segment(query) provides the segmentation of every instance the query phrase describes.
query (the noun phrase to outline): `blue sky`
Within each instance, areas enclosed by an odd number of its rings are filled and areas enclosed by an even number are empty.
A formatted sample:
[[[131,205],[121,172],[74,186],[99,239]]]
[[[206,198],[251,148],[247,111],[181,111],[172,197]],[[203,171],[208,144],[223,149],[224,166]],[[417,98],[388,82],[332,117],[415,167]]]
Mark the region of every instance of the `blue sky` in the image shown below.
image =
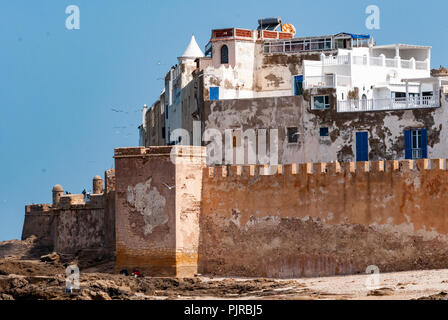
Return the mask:
[[[444,1],[298,1],[263,1],[259,0],[219,1],[77,0],[0,0],[0,151],[0,241],[20,237],[23,223],[25,205],[33,203],[51,203],[51,187],[58,183],[73,194],[91,188],[91,180],[96,174],[103,175],[105,169],[113,167],[113,148],[138,145],[138,126],[141,120],[141,108],[145,103],[151,105],[161,92],[164,74],[184,51],[193,33],[202,49],[207,44],[212,28],[236,27],[256,28],[258,18],[276,16],[295,25],[300,36],[330,34],[340,32],[371,33],[378,44],[395,43],[408,43],[432,46],[432,68],[448,63],[447,23],[448,2]],[[65,8],[69,5],[78,5],[81,13],[81,29],[69,31],[65,27]],[[380,7],[381,28],[372,32],[365,27],[365,8],[372,4]]]

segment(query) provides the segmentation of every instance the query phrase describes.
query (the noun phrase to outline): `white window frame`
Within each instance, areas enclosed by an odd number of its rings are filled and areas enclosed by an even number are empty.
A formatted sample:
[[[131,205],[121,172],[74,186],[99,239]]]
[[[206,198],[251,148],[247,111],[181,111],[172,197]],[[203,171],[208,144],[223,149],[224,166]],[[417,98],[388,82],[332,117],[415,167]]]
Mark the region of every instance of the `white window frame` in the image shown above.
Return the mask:
[[[312,106],[311,104],[312,110],[326,110],[330,108],[330,96],[328,95],[316,95],[312,96]],[[319,98],[317,97],[324,97],[324,108],[319,108],[315,107],[315,98]],[[328,98],[328,103],[325,102],[325,98]]]

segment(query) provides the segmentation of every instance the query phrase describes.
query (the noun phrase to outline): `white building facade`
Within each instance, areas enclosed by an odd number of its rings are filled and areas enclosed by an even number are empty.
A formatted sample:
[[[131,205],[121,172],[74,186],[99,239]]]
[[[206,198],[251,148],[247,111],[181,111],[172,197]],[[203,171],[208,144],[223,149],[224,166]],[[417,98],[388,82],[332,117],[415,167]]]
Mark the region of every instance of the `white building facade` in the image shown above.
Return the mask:
[[[432,107],[440,106],[440,91],[443,79],[430,77],[430,47],[412,45],[394,44],[396,45],[372,46],[365,48],[339,49],[336,54],[327,56],[322,53],[320,61],[303,61],[303,89],[324,88],[335,88],[338,102],[337,107],[339,112],[348,112],[386,110],[406,109]],[[313,98],[312,106],[317,109],[326,107],[321,98]]]

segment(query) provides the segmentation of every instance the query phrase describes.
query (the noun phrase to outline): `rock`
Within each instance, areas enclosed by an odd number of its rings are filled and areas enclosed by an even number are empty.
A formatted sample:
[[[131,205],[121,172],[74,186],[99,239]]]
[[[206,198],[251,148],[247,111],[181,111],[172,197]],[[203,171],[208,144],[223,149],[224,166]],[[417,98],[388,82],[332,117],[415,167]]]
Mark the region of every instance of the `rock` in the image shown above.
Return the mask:
[[[448,295],[447,293],[442,291],[442,292],[430,296],[418,298],[417,300],[448,300]]]
[[[10,294],[6,294],[2,293],[4,294],[0,294],[0,300],[14,300],[13,296],[9,295]]]
[[[384,288],[376,289],[377,290],[372,290],[367,293],[367,296],[384,296],[393,295],[394,293],[394,289],[385,287]]]
[[[92,300],[112,300],[108,294],[102,291],[98,291],[88,290],[88,294],[89,294]]]
[[[60,261],[60,257],[58,253],[54,252],[49,254],[41,256],[40,259],[41,263],[42,262],[59,263]]]

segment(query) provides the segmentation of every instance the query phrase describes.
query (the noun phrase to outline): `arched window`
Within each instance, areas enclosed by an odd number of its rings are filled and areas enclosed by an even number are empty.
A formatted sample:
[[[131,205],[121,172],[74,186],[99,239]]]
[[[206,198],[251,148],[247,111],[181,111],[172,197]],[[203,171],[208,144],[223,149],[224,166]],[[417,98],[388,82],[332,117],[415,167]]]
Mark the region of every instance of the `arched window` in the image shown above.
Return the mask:
[[[223,45],[221,48],[221,64],[228,64],[229,62],[228,52],[228,48],[227,45]]]

